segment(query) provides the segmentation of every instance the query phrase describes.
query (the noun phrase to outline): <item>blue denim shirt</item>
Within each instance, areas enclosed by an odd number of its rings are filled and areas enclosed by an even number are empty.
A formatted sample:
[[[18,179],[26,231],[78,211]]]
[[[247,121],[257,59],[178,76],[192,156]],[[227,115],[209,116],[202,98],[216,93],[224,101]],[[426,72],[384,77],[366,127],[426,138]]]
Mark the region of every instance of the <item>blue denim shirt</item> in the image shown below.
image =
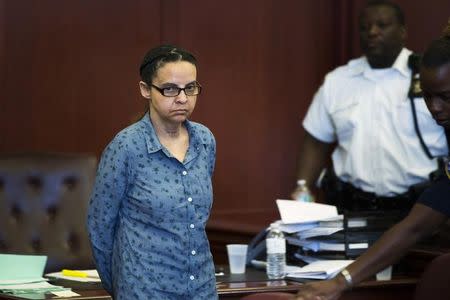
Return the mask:
[[[101,158],[89,207],[87,224],[95,261],[104,287],[117,299],[217,299],[213,261],[205,231],[205,226],[210,213],[212,202],[212,177],[215,161],[215,140],[211,132],[203,125],[189,121],[185,122],[189,137],[189,146],[183,163],[174,158],[159,141],[147,113],[140,121],[121,131],[104,150]]]

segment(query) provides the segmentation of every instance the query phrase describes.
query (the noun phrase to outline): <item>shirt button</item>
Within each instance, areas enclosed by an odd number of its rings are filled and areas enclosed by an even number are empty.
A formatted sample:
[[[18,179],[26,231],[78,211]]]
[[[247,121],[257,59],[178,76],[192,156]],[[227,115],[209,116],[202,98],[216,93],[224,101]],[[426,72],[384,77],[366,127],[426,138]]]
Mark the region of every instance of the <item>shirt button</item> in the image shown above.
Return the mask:
[[[190,280],[194,280],[195,278],[192,274],[190,277]]]
[[[193,249],[191,252],[192,255],[195,255],[196,253],[195,249],[194,251]]]
[[[187,175],[187,171],[183,171],[182,173],[183,175]]]
[[[194,224],[190,224],[190,228],[192,229],[196,227],[195,226]]]
[[[186,200],[188,200],[188,202],[192,202],[194,200],[190,197]]]

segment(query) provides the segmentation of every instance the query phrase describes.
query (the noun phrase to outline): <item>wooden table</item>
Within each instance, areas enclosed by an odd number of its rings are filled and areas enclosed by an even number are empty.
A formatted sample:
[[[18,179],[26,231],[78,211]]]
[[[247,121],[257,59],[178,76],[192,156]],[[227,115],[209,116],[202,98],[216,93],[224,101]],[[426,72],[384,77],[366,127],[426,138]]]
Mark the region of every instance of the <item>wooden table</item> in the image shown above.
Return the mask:
[[[355,300],[359,299],[372,300],[380,299],[387,300],[400,300],[412,299],[416,283],[427,263],[436,256],[450,251],[448,248],[419,247],[411,250],[405,258],[401,260],[399,264],[394,267],[394,272],[393,279],[388,281],[376,281],[374,278],[363,282],[352,289],[351,291],[344,293],[340,300]],[[288,280],[269,280],[264,271],[253,268],[247,268],[245,274],[230,274],[227,266],[220,265],[216,267],[216,271],[225,275],[216,276],[219,298],[227,300],[235,299],[239,299],[246,295],[255,293],[272,292],[283,292],[294,293],[301,288],[303,282]],[[10,295],[0,294],[0,299],[37,299],[41,300],[46,299],[112,299],[99,283],[67,283],[67,281],[53,282],[67,287],[71,287],[74,292],[79,293],[81,297],[61,298],[47,294],[24,294],[19,297]]]
[[[229,274],[228,267],[218,267],[217,270],[224,273],[225,275],[217,277],[217,286],[219,298],[227,300],[235,299],[239,299],[244,296],[254,293],[273,292],[281,292],[296,293],[301,287],[303,283],[291,280],[268,280],[264,271],[248,267],[245,274]],[[387,281],[380,281],[370,280],[362,283],[343,295],[342,299],[346,300],[361,299],[397,299],[411,299],[417,279],[415,276],[396,276],[393,280]],[[39,293],[24,294],[19,297],[10,295],[0,294],[0,299],[40,299],[38,300],[48,299],[112,299],[104,289],[98,284],[77,283],[67,285],[59,282],[63,286],[72,286],[73,291],[81,295],[78,297],[62,298],[49,294],[37,294]]]

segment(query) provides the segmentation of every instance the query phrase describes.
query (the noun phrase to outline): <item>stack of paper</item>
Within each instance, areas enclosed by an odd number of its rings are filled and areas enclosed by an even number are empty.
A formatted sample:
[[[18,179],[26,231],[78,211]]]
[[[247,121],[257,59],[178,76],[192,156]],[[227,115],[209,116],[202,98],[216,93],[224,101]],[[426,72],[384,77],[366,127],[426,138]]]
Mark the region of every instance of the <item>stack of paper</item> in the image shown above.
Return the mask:
[[[346,251],[346,246],[347,246],[349,250],[366,249],[370,246],[368,242],[357,242],[345,244],[345,241],[340,242],[332,240],[328,241],[300,239],[291,237],[286,237],[289,244],[300,246],[306,250],[311,250],[315,252],[322,251],[335,251],[342,252]]]
[[[43,277],[42,278],[47,258],[46,256],[24,255],[0,254],[0,264],[1,268],[0,277],[0,291],[4,293],[16,294],[31,293],[42,293],[67,290],[66,288],[61,287],[49,284]]]
[[[331,278],[335,276],[353,262],[353,260],[326,260],[322,261],[317,261],[309,264],[301,268],[297,267],[291,267],[287,268],[287,277],[295,279],[327,279]]]
[[[288,200],[277,199],[277,203],[282,221],[281,230],[288,234],[287,239],[289,243],[299,246],[306,246],[312,242],[306,239],[322,236],[328,236],[340,231],[343,230],[342,222],[343,216],[337,214],[337,209],[335,206],[316,203],[311,203]],[[310,248],[315,251],[318,251],[317,247]]]
[[[365,251],[376,238],[366,233],[357,235],[347,230],[344,233],[344,219],[343,215],[338,215],[336,207],[332,205],[320,204],[278,199],[277,204],[281,218],[281,230],[286,233],[287,243],[298,248],[297,254],[301,257],[308,256],[321,260],[328,259],[344,259],[348,257],[355,257]],[[353,222],[347,221],[347,229],[351,227],[356,228],[363,227],[367,225],[364,219],[356,218]],[[299,259],[305,262],[311,262],[310,258],[307,260],[300,258]]]
[[[284,224],[295,224],[317,222],[325,220],[329,220],[338,217],[337,209],[335,206],[323,204],[303,202],[290,200],[286,200],[278,199],[276,202],[280,213],[281,219]]]
[[[305,262],[308,262],[303,258],[307,256],[321,260],[327,259],[332,260],[338,259],[355,258],[367,250],[381,235],[384,231],[395,223],[400,218],[398,212],[389,213],[381,211],[379,212],[358,212],[354,213],[348,212],[344,215],[338,215],[336,206],[322,204],[278,199],[277,204],[281,218],[281,230],[285,233],[288,244],[292,245],[297,248],[295,257]]]
[[[4,284],[0,283],[0,291],[3,293],[13,294],[15,295],[19,294],[32,293],[44,293],[57,291],[61,291],[70,290],[70,287],[69,289],[58,286],[53,285],[42,279],[41,281],[33,282],[25,282],[18,284]]]

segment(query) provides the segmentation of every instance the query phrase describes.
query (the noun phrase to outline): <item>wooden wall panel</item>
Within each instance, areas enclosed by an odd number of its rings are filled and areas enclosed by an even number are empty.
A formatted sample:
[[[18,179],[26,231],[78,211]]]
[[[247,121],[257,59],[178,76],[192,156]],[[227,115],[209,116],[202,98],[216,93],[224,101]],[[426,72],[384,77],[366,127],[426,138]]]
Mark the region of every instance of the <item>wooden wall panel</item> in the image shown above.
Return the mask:
[[[0,0],[0,152],[48,151],[69,152],[90,152],[99,155],[109,140],[143,110],[144,103],[138,92],[138,66],[146,50],[160,43],[176,43],[194,52],[200,61],[199,78],[205,88],[192,118],[211,128],[216,137],[218,147],[216,171],[214,179],[215,200],[212,219],[228,218],[234,222],[254,222],[269,223],[269,219],[248,218],[249,214],[276,217],[274,199],[287,197],[294,186],[297,154],[302,136],[301,121],[314,93],[327,71],[359,53],[356,32],[356,15],[363,2],[355,0],[282,0],[235,0],[221,1],[199,0],[95,0],[39,0]],[[434,0],[422,3],[398,0],[405,9],[410,30],[408,43],[419,50],[445,23],[450,9],[448,1]]]
[[[408,48],[417,52],[423,52],[428,44],[433,39],[438,38],[450,16],[450,1],[446,0],[414,1],[406,0],[392,0],[401,7],[405,15],[406,24],[408,32],[406,44]],[[358,18],[359,12],[366,2],[365,0],[338,0],[347,3],[349,7],[348,11],[352,21],[348,23],[347,32],[348,57],[353,57],[361,54],[358,37]]]
[[[141,59],[148,48],[160,42],[159,1],[129,1],[125,6],[123,1],[52,1],[5,1],[6,24],[2,29],[5,35],[4,43],[6,50],[5,57],[6,67],[1,71],[5,77],[5,89],[1,92],[5,107],[0,113],[2,125],[2,141],[0,145],[2,151],[40,151],[93,152],[98,154],[117,131],[130,123],[131,117],[144,106],[137,89],[138,69]],[[148,20],[154,24],[149,27]]]
[[[320,26],[330,20],[331,8],[324,5],[323,9],[318,9],[325,1],[283,1],[283,5],[275,1],[232,1],[214,2],[205,0],[195,2],[199,6],[192,6],[187,2],[180,2],[179,22],[184,25],[179,27],[179,42],[197,53],[200,60],[200,79],[205,86],[205,92],[201,97],[194,118],[207,124],[215,134],[218,145],[217,167],[215,174],[215,200],[214,211],[275,210],[274,199],[287,196],[294,183],[301,119],[317,86],[322,79],[323,73],[332,65],[331,39],[327,42],[319,33],[331,26]]]
[[[6,102],[4,98],[5,95],[1,92],[5,90],[5,75],[6,75],[4,71],[6,67],[6,59],[5,54],[6,50],[5,37],[6,30],[5,29],[6,24],[5,1],[7,0],[0,0],[0,97],[0,111],[4,111],[4,106]],[[4,130],[4,122],[0,120],[0,145],[3,144],[2,139],[3,141],[2,133]]]
[[[301,133],[301,120],[311,98],[323,75],[333,65],[332,39],[323,38],[332,30],[331,23],[332,7],[326,4],[330,1],[284,1],[282,6],[274,0],[190,1],[64,1],[48,0],[39,2],[22,0],[5,2],[6,21],[2,31],[5,35],[6,68],[1,71],[5,77],[4,108],[0,113],[3,129],[0,147],[3,152],[34,151],[94,152],[98,155],[115,133],[129,123],[132,117],[140,112],[143,105],[137,90],[137,67],[143,55],[148,48],[162,42],[179,44],[194,52],[200,60],[199,76],[205,88],[193,118],[208,125],[216,135],[218,146],[217,166],[215,178],[215,211],[275,210],[274,200],[279,197],[286,197],[294,183],[296,159]]]

